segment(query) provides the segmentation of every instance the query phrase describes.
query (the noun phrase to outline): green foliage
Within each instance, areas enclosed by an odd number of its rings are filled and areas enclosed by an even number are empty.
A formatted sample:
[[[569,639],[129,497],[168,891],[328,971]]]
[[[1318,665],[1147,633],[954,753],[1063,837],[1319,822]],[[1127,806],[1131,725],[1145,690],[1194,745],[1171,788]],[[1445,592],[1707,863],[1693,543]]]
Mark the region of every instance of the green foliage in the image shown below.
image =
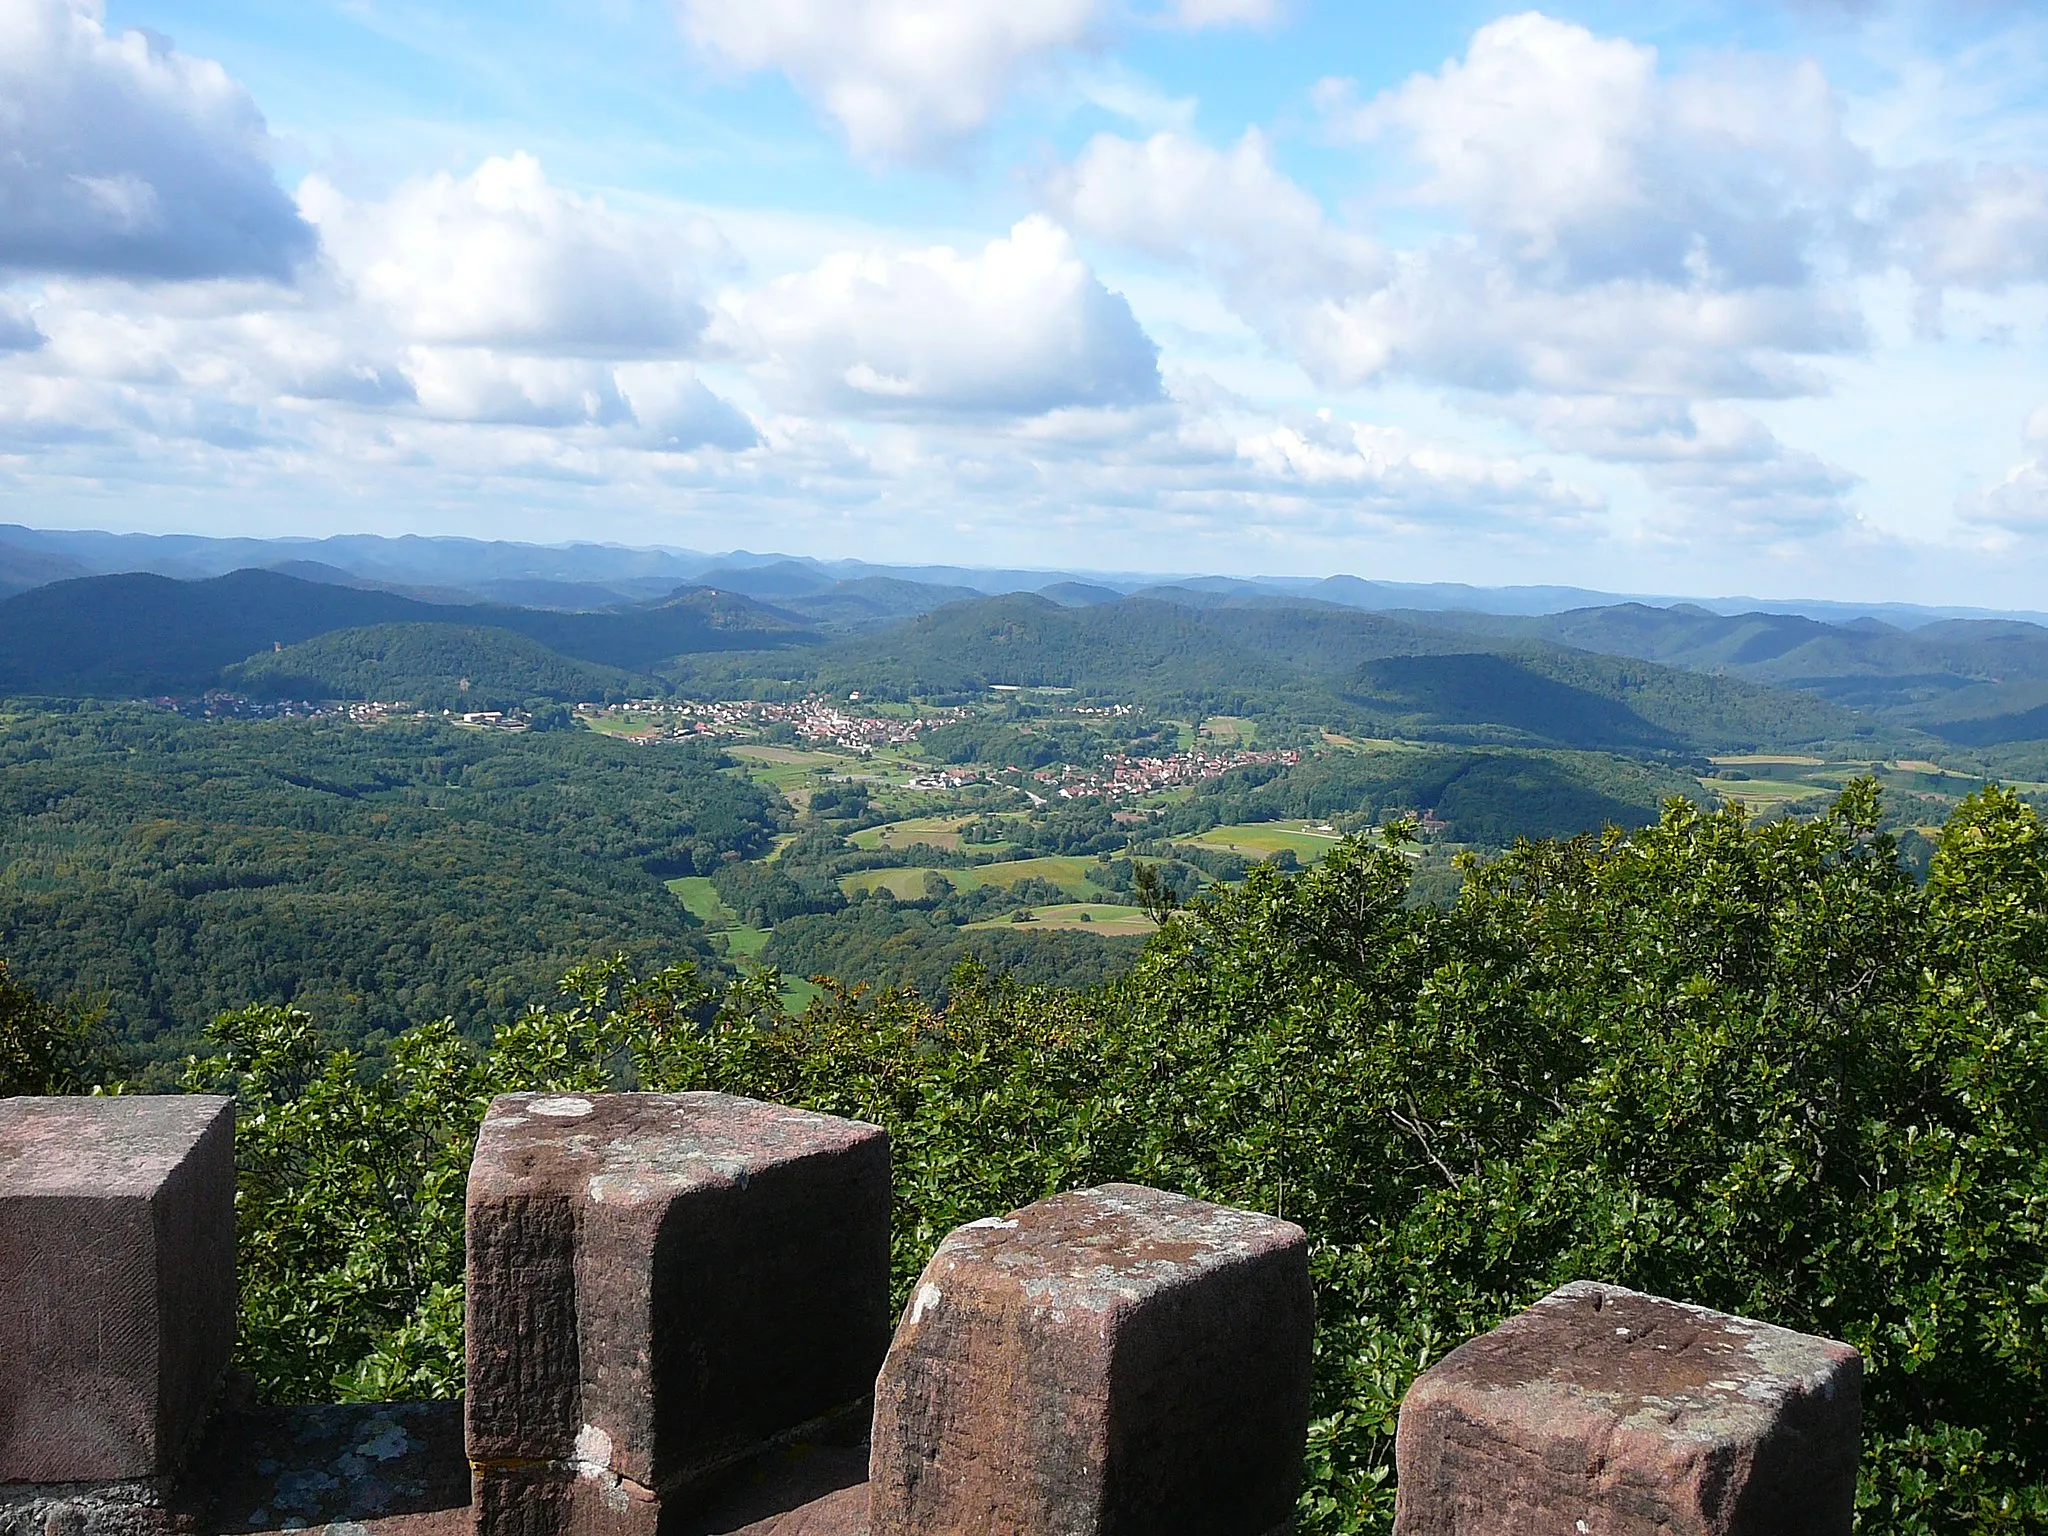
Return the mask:
[[[403,700],[421,708],[472,711],[524,708],[530,700],[573,703],[643,697],[661,691],[652,679],[560,655],[536,641],[504,629],[447,624],[401,623],[332,631],[295,645],[263,651],[223,671],[223,685],[262,698]]]
[[[77,1003],[62,1005],[46,1002],[12,976],[5,961],[0,961],[0,1096],[83,1093],[100,1088],[113,1074],[113,1064],[103,1029],[104,1010]]]
[[[1519,837],[1568,837],[1613,825],[1636,827],[1656,821],[1662,801],[1675,794],[1698,793],[1697,783],[1675,770],[1608,754],[1514,750],[1454,750],[1428,748],[1322,754],[1290,767],[1258,765],[1232,770],[1162,817],[1159,830],[1171,836],[1197,833],[1219,825],[1340,815],[1397,816],[1428,808],[1448,823],[1457,839],[1501,848]]]
[[[1037,595],[1015,594],[950,605],[895,627],[806,651],[683,657],[669,670],[692,690],[745,689],[769,698],[788,692],[791,678],[838,695],[857,688],[870,697],[965,698],[999,685],[1070,688],[1180,719],[1218,714],[1336,725],[1368,735],[1418,735],[1458,741],[1517,742],[1576,748],[1734,752],[1859,737],[1870,729],[1845,708],[1799,693],[1508,637],[1494,642],[1406,618],[1279,601],[1207,608],[1140,597],[1069,610]],[[1032,736],[967,724],[936,735],[942,752],[959,760],[1002,762],[1054,749]]]
[[[568,1007],[519,1019],[478,1055],[441,1023],[396,1042],[387,1074],[317,1049],[303,1016],[272,1008],[226,1016],[190,1082],[235,1091],[244,1104],[245,1359],[275,1396],[453,1390],[459,1367],[460,1170],[483,1103],[505,1087],[718,1089],[876,1121],[890,1130],[895,1161],[895,1283],[904,1292],[938,1239],[955,1225],[1075,1185],[1125,1178],[1288,1216],[1316,1237],[1317,1395],[1300,1524],[1312,1536],[1388,1528],[1393,1414],[1408,1380],[1447,1348],[1570,1278],[1602,1278],[1851,1340],[1867,1359],[1862,1530],[1904,1536],[2048,1526],[2048,1290],[2041,1270],[2048,1205],[2048,835],[2022,800],[1993,788],[1970,798],[1947,824],[1924,887],[1899,868],[1871,783],[1857,784],[1818,820],[1762,823],[1673,801],[1654,827],[1520,846],[1490,864],[1471,863],[1454,907],[1412,906],[1400,849],[1345,842],[1315,870],[1291,879],[1266,865],[1170,914],[1129,974],[1091,990],[1017,985],[970,961],[950,977],[944,1012],[904,991],[831,993],[789,1018],[772,971],[720,993],[686,970],[632,982],[622,961],[570,977]]]
[[[302,1006],[351,1043],[447,1013],[475,1034],[549,994],[564,967],[621,947],[650,968],[698,953],[687,917],[661,878],[720,866],[726,853],[765,853],[777,815],[764,792],[690,749],[648,750],[581,732],[523,736],[435,726],[360,727],[340,722],[196,722],[142,707],[84,706],[72,713],[13,716],[0,724],[0,943],[22,980],[45,994],[105,995],[112,1032],[145,1058],[176,1059],[215,1013],[251,1001]]]
[[[813,636],[796,620],[733,593],[684,588],[659,602],[596,613],[564,613],[511,607],[433,604],[392,593],[305,581],[273,571],[247,569],[204,581],[179,581],[146,573],[100,576],[53,583],[0,601],[0,690],[19,695],[122,697],[199,693],[220,683],[223,669],[277,645],[291,646],[337,630],[395,624],[482,627],[516,631],[552,651],[610,668],[640,671],[688,652],[807,643]]]
[[[1060,930],[1039,933],[954,927],[953,920],[980,921],[1031,902],[1070,901],[1070,894],[1045,881],[987,897],[978,892],[948,897],[932,912],[875,895],[854,903],[837,915],[797,917],[776,927],[761,955],[763,960],[794,976],[830,976],[845,982],[912,990],[941,1006],[949,1001],[954,973],[964,961],[1026,984],[1084,987],[1098,985],[1130,968],[1142,946],[1139,940]]]

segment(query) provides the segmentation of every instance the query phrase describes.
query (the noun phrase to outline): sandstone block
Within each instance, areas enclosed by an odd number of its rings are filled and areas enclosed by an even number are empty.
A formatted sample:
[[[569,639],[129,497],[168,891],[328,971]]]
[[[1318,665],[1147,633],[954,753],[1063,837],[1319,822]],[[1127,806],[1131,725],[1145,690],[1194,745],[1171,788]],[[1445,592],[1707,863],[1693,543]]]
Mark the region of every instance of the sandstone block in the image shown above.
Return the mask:
[[[1401,1409],[1397,1436],[1398,1536],[1516,1536],[1539,1530],[1590,1536],[1849,1536],[1859,1447],[1861,1356],[1845,1344],[1609,1286],[1582,1282],[1566,1286],[1495,1330],[1460,1347],[1414,1383]]]
[[[228,1099],[203,1096],[0,1099],[0,1432],[0,1483],[51,1484],[148,1479],[172,1471],[202,1422],[229,1360],[236,1318],[233,1109]]]
[[[945,1239],[921,1277],[877,1381],[870,1477],[870,1522],[874,1536],[1258,1536],[1288,1522],[1297,1496],[1309,1403],[1313,1311],[1304,1232],[1290,1223],[1132,1185],[1114,1184],[1060,1195],[959,1229]]]
[[[502,1096],[489,1109],[467,1186],[467,1447],[476,1475],[477,1524],[482,1532],[653,1531],[666,1506],[718,1469],[867,1397],[887,1339],[890,1191],[887,1137],[877,1127],[715,1093]]]

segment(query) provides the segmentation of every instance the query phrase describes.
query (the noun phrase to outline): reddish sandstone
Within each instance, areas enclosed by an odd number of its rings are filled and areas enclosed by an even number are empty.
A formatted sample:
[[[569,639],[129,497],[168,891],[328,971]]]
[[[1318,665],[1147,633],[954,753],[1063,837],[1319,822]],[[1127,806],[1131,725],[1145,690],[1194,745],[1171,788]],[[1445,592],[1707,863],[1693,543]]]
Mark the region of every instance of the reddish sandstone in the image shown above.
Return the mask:
[[[865,1399],[886,1343],[890,1197],[887,1137],[877,1127],[714,1093],[504,1095],[493,1104],[479,1138],[468,1191],[468,1439],[479,1531],[534,1536],[557,1531],[653,1532],[663,1513],[714,1472]]]
[[[1604,1285],[1577,1282],[1454,1352],[1415,1382],[1401,1408],[1397,1438],[1398,1494],[1396,1536],[1519,1536],[1538,1530],[1573,1536],[1847,1536],[1851,1526],[1860,1426],[1861,1357],[1844,1344]]]
[[[947,1236],[920,1279],[877,1382],[869,1502],[872,1536],[1261,1536],[1289,1520],[1297,1493],[1309,1402],[1312,1307],[1305,1233],[1290,1223],[1129,1184],[1066,1193]]]
[[[227,1365],[235,1334],[234,1112],[229,1099],[203,1096],[0,1098],[0,1361],[0,1483],[61,1484],[156,1478],[173,1470],[199,1430]]]

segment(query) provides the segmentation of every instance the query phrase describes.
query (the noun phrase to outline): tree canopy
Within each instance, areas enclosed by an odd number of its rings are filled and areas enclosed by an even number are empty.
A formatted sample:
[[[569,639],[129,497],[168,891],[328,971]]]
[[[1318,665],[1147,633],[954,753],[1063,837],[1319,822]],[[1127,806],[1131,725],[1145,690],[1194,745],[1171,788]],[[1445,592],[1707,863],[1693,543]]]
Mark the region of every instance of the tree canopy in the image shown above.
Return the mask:
[[[1124,1178],[1289,1216],[1312,1232],[1319,1294],[1318,1389],[1301,1526],[1315,1534],[1387,1529],[1394,1411],[1409,1379],[1449,1347],[1570,1278],[1599,1278],[1850,1340],[1868,1362],[1861,1528],[1892,1533],[2041,1530],[2048,1521],[2048,1302],[2041,1227],[2047,1213],[2048,839],[2030,807],[1996,788],[1972,796],[1945,826],[1925,885],[1902,872],[1867,782],[1815,819],[1763,823],[1674,801],[1652,827],[1518,847],[1471,871],[1454,906],[1410,906],[1401,851],[1355,840],[1296,878],[1265,865],[1171,914],[1129,973],[1093,989],[1025,986],[964,966],[942,1012],[906,990],[828,993],[796,1017],[782,1013],[773,972],[723,987],[685,966],[635,978],[624,960],[571,973],[562,1005],[528,1013],[476,1051],[445,1021],[402,1034],[382,1075],[325,1046],[306,1014],[272,1006],[224,1014],[186,1081],[243,1100],[244,1362],[278,1398],[452,1393],[460,1382],[461,1173],[488,1097],[514,1087],[718,1089],[880,1122],[893,1136],[899,1291],[950,1227],[1073,1186]]]

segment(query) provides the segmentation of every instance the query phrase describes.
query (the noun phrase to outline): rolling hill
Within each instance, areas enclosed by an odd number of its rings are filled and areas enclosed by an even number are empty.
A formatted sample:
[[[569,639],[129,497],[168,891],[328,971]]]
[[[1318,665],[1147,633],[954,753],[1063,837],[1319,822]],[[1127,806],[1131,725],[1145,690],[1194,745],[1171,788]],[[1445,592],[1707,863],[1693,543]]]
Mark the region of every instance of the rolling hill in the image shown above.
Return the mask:
[[[814,641],[804,621],[732,594],[687,587],[660,601],[607,611],[577,613],[479,605],[433,604],[386,591],[307,581],[267,570],[244,570],[205,580],[183,581],[147,574],[88,577],[45,585],[0,602],[0,691],[23,694],[129,697],[196,693],[220,685],[223,669],[276,646],[292,646],[334,631],[395,623],[493,628],[521,634],[566,657],[635,672],[691,651],[766,647]]]
[[[659,684],[643,675],[566,657],[535,640],[503,629],[449,624],[399,623],[333,631],[225,668],[221,675],[223,686],[258,698],[403,700],[428,709],[486,710],[522,707],[538,699],[566,703],[640,697],[659,691]]]
[[[1537,617],[1476,614],[1408,614],[1404,617],[1491,638],[1546,641],[1811,693],[1895,726],[1919,730],[1954,744],[1983,747],[2040,739],[2048,724],[2048,627],[2012,620],[1941,620],[1906,630],[1867,617],[1840,624],[1780,613],[1717,614],[1689,604],[1664,609],[1631,602]]]
[[[1870,738],[1870,723],[1828,701],[1722,677],[1517,638],[1494,641],[1380,614],[1266,598],[1208,606],[1142,596],[1070,608],[1046,597],[1016,594],[951,605],[894,628],[839,640],[800,656],[692,656],[671,671],[689,686],[770,686],[795,677],[828,690],[860,689],[893,696],[967,696],[998,685],[1071,689],[1088,696],[1137,702],[1167,713],[1265,714],[1347,722],[1363,731],[1464,741],[1665,753],[1764,750]]]

